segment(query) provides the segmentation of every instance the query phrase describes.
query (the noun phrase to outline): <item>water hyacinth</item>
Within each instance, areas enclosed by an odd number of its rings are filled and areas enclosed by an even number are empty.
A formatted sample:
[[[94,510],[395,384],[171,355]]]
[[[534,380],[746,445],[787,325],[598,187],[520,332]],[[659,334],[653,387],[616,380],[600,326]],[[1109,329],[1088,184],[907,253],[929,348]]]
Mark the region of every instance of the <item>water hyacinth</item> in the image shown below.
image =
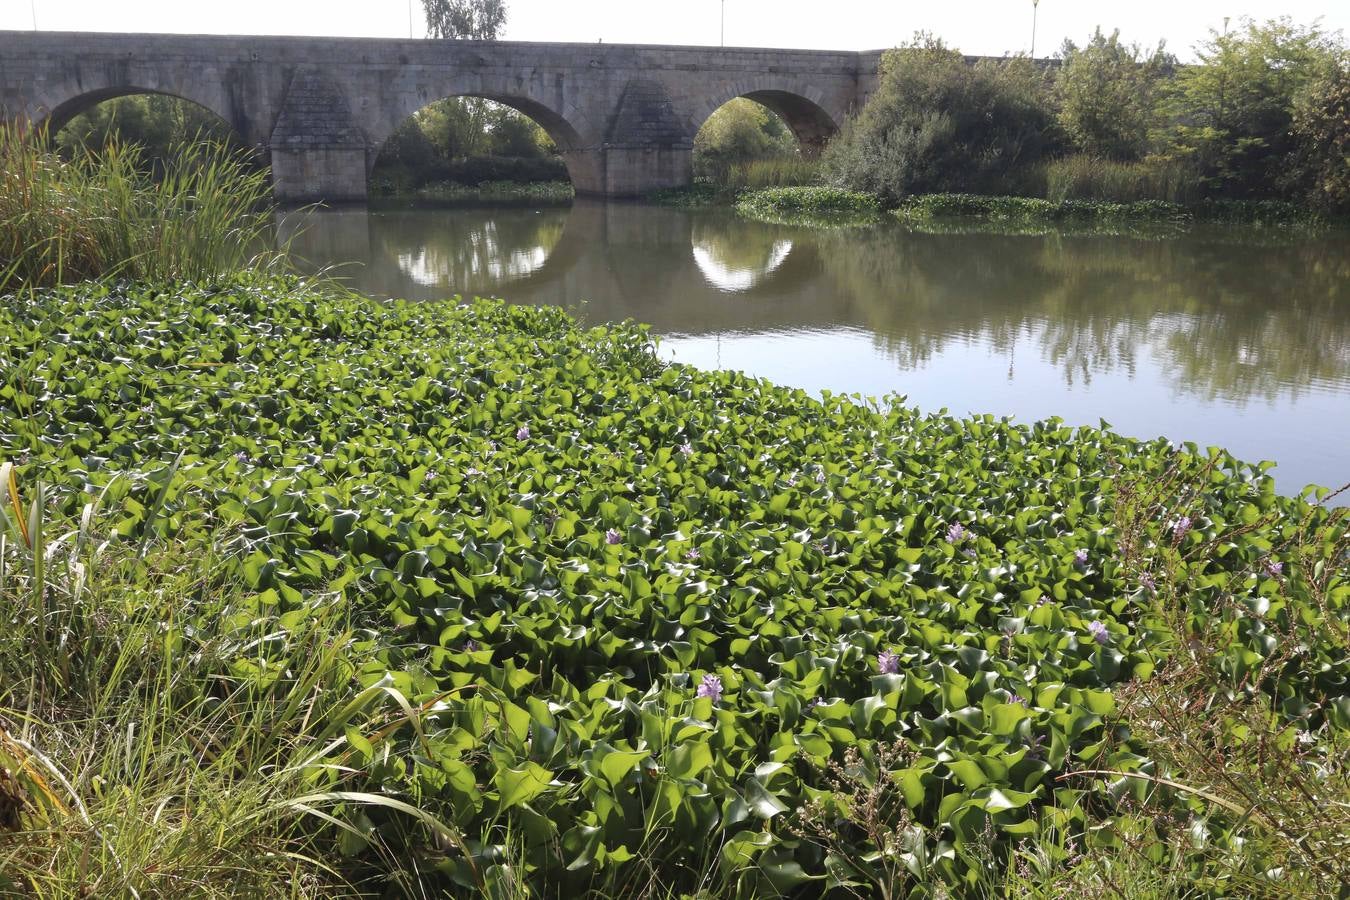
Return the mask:
[[[966,528],[959,523],[953,523],[948,529],[946,535],[946,540],[952,544],[957,544],[964,540],[967,536]]]
[[[678,452],[686,458],[692,456],[694,452],[694,448],[690,442],[685,442],[678,447]]]
[[[527,440],[531,437],[531,432],[528,425],[523,425],[516,431],[516,438],[522,441]]]
[[[1268,560],[1263,567],[1265,571],[1271,578],[1278,578],[1283,574],[1284,568],[1282,561],[1272,560]]]
[[[899,673],[900,657],[892,651],[887,650],[880,653],[877,658],[878,668],[881,674],[886,675],[893,675]]]
[[[701,553],[698,548],[691,548],[684,554],[684,558],[688,561],[698,561],[701,557]]]
[[[710,698],[715,705],[720,702],[724,689],[720,677],[713,675],[706,675],[701,679],[695,695],[699,698]]]
[[[1088,565],[1090,554],[1087,549],[1081,549],[1076,551],[1074,556],[1075,564],[1079,567],[1085,567]]]
[[[1173,540],[1179,542],[1186,537],[1192,527],[1192,520],[1187,516],[1183,515],[1176,520],[1172,527]]]
[[[620,544],[622,541],[622,534],[616,529],[608,529],[605,535],[605,540],[607,545],[614,546]]]
[[[1106,644],[1109,638],[1109,631],[1102,622],[1094,621],[1088,624],[1088,631],[1096,642],[1102,645]]]

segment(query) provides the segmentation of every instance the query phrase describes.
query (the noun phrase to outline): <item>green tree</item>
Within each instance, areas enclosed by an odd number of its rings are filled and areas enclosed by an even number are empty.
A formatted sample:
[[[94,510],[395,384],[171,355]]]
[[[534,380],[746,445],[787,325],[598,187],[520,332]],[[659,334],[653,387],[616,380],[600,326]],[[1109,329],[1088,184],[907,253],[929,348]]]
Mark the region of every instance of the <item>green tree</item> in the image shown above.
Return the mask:
[[[495,40],[506,20],[507,14],[505,0],[422,0],[426,18],[429,38],[449,39]]]
[[[1291,175],[1306,194],[1313,205],[1333,212],[1350,213],[1350,65],[1344,58],[1335,69],[1312,83],[1296,98],[1291,131],[1296,144],[1296,164],[1290,168]]]
[[[1301,26],[1286,17],[1259,24],[1247,18],[1231,33],[1211,32],[1210,38],[1197,48],[1200,64],[1181,68],[1174,82],[1166,105],[1171,119],[1166,135],[1167,152],[1194,163],[1211,194],[1238,197],[1266,197],[1288,189],[1287,169],[1298,153],[1292,130],[1295,102],[1313,83],[1332,73],[1345,52],[1338,35],[1327,33],[1318,25]]]
[[[1056,78],[1055,92],[1059,107],[1058,120],[1067,137],[1079,151],[1098,157],[1129,161],[1145,156],[1155,120],[1159,86],[1175,67],[1175,61],[1161,46],[1146,54],[1137,45],[1127,45],[1120,41],[1118,30],[1107,36],[1099,29],[1082,49],[1067,41],[1062,51],[1063,63]]]
[[[699,130],[694,143],[695,170],[700,175],[721,179],[733,166],[755,160],[797,156],[798,142],[789,131],[781,118],[759,103],[743,98],[736,98],[716,110]]]
[[[932,36],[919,34],[913,44],[888,52],[883,59],[878,90],[827,149],[822,162],[827,179],[840,186],[877,193],[891,202],[909,194],[942,191],[1001,193],[1019,190],[1039,162],[1057,147],[1049,78],[1041,67],[1025,57],[973,63]]]

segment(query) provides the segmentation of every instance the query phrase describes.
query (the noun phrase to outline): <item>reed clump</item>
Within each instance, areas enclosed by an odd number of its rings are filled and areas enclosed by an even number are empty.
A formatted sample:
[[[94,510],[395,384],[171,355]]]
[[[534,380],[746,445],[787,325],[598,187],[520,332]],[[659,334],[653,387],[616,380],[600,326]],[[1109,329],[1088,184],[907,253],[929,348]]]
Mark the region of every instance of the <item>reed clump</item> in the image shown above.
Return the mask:
[[[153,177],[139,147],[114,141],[99,149],[66,160],[51,149],[44,133],[0,127],[0,291],[16,286],[43,287],[101,277],[114,277],[161,282],[173,280],[210,281],[243,268],[269,265],[280,257],[271,247],[273,221],[267,172],[240,151],[218,143],[190,142],[181,146]]]

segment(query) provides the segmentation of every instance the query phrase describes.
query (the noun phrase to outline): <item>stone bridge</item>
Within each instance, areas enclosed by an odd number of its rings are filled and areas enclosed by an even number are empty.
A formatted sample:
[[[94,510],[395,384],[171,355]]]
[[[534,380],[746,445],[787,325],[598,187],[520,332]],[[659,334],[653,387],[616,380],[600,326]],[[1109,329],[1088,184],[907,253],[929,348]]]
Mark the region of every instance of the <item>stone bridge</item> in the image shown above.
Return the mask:
[[[184,98],[218,114],[270,163],[276,197],[282,202],[365,200],[368,176],[386,140],[404,120],[429,103],[446,97],[477,96],[511,106],[543,126],[560,150],[579,194],[622,197],[690,183],[694,135],[712,112],[734,97],[748,97],[779,113],[809,154],[816,152],[875,87],[880,53],[631,45],[323,38],[148,35],[0,31],[0,120],[57,130],[90,105],[125,94],[158,93]]]

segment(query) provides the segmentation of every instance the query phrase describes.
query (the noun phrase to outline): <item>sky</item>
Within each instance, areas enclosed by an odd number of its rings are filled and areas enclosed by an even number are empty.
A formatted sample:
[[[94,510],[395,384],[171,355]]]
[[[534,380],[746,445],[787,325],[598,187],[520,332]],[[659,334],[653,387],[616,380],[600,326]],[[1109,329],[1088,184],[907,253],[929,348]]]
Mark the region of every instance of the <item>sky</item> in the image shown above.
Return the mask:
[[[509,19],[502,38],[515,40],[718,45],[724,4],[726,45],[854,50],[888,48],[908,39],[917,30],[931,31],[966,53],[988,55],[1028,52],[1032,40],[1033,0],[952,0],[918,3],[905,0],[517,0],[508,0]],[[409,0],[227,0],[0,0],[0,29],[44,30],[409,37]],[[1067,36],[1082,44],[1096,27],[1119,28],[1124,38],[1150,47],[1162,39],[1183,61],[1212,28],[1222,30],[1224,17],[1265,19],[1287,14],[1302,24],[1321,18],[1324,27],[1350,34],[1350,0],[1127,0],[1118,3],[1083,0],[1039,0],[1036,27],[1037,55],[1050,55]],[[412,0],[413,33],[423,36],[420,0]]]

